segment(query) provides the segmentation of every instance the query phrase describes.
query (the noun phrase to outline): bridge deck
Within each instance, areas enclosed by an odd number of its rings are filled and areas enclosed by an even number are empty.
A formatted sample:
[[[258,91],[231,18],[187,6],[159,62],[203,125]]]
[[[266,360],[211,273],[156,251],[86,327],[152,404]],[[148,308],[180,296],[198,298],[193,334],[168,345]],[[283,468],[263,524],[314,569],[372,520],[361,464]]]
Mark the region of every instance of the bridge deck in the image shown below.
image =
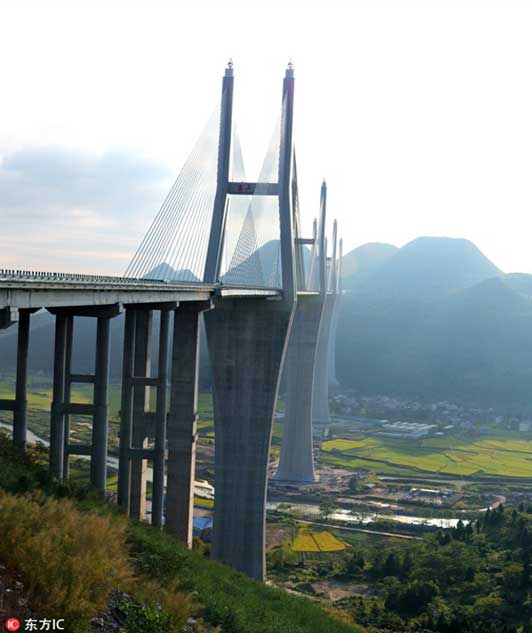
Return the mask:
[[[124,304],[153,304],[169,302],[201,301],[208,300],[213,294],[218,293],[224,296],[265,298],[280,296],[281,291],[277,289],[262,289],[243,287],[228,287],[196,282],[168,282],[157,280],[124,278],[120,277],[51,273],[10,272],[0,271],[0,309],[7,307],[22,309],[28,309],[107,305],[119,303]]]

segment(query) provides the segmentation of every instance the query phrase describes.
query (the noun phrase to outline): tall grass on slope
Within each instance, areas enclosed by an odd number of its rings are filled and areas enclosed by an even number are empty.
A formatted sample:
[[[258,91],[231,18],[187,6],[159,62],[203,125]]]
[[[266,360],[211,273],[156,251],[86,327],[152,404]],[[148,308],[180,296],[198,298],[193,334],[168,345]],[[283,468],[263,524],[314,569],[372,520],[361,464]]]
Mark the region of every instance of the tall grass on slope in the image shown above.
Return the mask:
[[[166,611],[163,615],[168,621],[168,632],[180,629],[190,614],[192,604],[189,597],[178,592],[169,592],[153,581],[138,582],[135,577],[126,540],[127,522],[120,518],[77,510],[71,501],[50,499],[36,493],[16,497],[0,491],[0,561],[24,576],[30,604],[35,613],[52,618],[64,618],[69,631],[76,633],[89,630],[91,618],[106,610],[107,597],[112,589],[124,589],[149,604],[160,603]]]
[[[65,618],[68,623],[85,622],[105,608],[107,595],[113,588],[126,586],[133,576],[125,543],[125,523],[91,513],[81,515],[69,500],[52,500],[36,495],[12,496],[0,491],[0,519],[2,534],[0,541],[0,558],[4,563],[20,572],[26,580],[28,595],[33,610],[57,618]]]

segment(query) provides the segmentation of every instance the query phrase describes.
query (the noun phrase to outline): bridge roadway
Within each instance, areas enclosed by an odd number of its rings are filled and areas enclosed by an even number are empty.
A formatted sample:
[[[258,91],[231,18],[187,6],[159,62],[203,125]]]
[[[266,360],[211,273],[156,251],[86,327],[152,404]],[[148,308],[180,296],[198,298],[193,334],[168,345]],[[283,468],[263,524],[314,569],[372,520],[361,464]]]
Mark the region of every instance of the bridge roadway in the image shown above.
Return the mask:
[[[243,298],[248,297],[273,299],[281,296],[281,291],[276,289],[262,289],[246,287],[227,287],[220,284],[208,284],[197,282],[168,282],[156,280],[90,275],[0,270],[0,309],[28,309],[33,311],[43,308],[69,308],[82,306],[89,307],[116,305],[153,304],[188,301],[204,301],[216,294],[226,297]]]

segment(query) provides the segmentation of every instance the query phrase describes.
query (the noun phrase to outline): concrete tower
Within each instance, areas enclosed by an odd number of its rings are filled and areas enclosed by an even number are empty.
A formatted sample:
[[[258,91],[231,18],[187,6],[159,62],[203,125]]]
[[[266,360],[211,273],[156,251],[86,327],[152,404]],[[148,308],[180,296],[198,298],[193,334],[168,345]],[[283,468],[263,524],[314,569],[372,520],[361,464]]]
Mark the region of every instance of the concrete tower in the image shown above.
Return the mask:
[[[321,187],[320,210],[320,231],[318,245],[320,293],[299,292],[295,314],[290,336],[285,365],[286,394],[284,428],[279,465],[275,478],[282,481],[311,482],[315,481],[312,438],[312,394],[315,356],[319,330],[326,294],[326,264],[325,241],[326,206],[327,189],[325,181]],[[300,242],[315,241],[315,236],[313,240],[300,240]],[[304,286],[304,278],[299,286]],[[300,249],[304,244],[297,244]]]
[[[228,195],[237,195],[242,189],[257,195],[273,195],[278,196],[282,277],[282,295],[278,301],[255,297],[245,300],[235,291],[226,291],[222,288],[215,300],[215,309],[205,314],[207,338],[213,378],[213,398],[215,429],[215,500],[212,557],[225,562],[254,578],[263,580],[265,571],[265,508],[269,454],[274,410],[287,341],[292,321],[296,295],[291,187],[293,157],[292,136],[294,85],[293,68],[289,64],[283,84],[282,113],[278,181],[262,193],[255,183],[229,183],[229,163],[231,135],[233,76],[232,68],[227,69],[223,87],[218,170],[218,184],[204,280],[210,282],[217,281],[219,273]]]

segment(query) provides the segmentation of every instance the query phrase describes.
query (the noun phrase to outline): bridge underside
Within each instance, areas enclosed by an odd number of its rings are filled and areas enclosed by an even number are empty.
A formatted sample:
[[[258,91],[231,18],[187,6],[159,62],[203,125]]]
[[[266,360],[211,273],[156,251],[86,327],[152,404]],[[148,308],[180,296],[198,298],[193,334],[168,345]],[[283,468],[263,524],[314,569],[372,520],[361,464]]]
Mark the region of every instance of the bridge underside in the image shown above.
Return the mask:
[[[292,311],[282,302],[262,300],[237,301],[219,298],[215,303],[215,309],[205,314],[207,337],[213,375],[213,398],[216,442],[215,461],[215,506],[212,553],[213,558],[223,561],[254,578],[263,580],[265,573],[265,510],[269,455],[273,417],[283,357],[292,317]]]
[[[285,366],[286,393],[284,427],[279,465],[275,478],[280,481],[311,482],[316,480],[314,468],[312,437],[312,401],[314,366],[320,324],[324,303],[323,296],[317,294],[313,296],[298,296],[295,314],[286,355]]]

